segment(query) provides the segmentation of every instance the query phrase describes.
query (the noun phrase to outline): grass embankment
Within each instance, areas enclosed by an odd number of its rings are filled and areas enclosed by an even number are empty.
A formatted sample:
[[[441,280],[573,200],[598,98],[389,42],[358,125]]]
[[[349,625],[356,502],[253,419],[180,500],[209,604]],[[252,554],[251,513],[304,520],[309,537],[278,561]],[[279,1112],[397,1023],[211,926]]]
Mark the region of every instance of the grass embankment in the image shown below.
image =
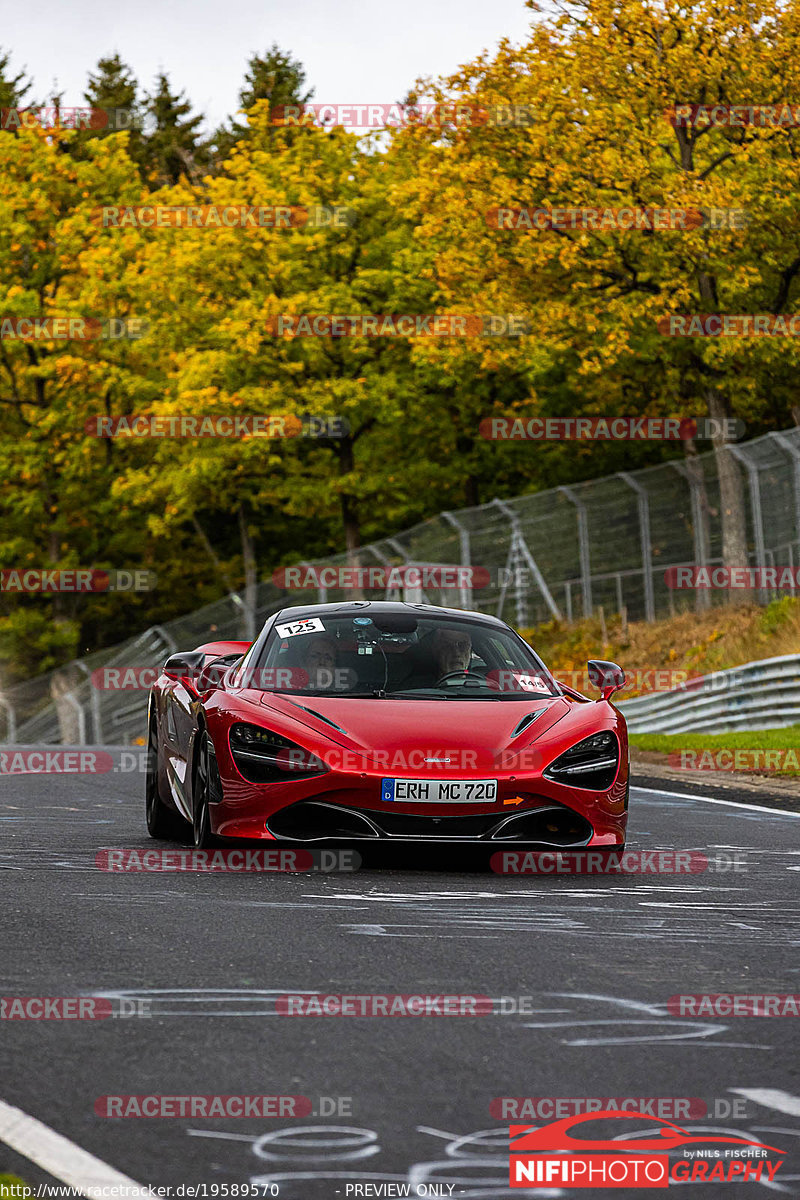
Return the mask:
[[[718,770],[740,774],[794,778],[800,777],[800,724],[787,727],[755,731],[741,730],[715,734],[701,732],[669,735],[652,733],[629,734],[629,740],[633,753],[632,758],[635,766],[638,751],[647,757],[640,760],[660,763],[683,770],[699,779],[705,771]]]
[[[764,607],[752,605],[715,608],[705,613],[686,613],[650,624],[640,621],[624,626],[618,613],[603,621],[599,617],[571,624],[553,621],[521,631],[556,675],[590,696],[597,694],[584,675],[587,658],[603,658],[617,662],[626,670],[632,685],[616,695],[620,700],[681,685],[682,681],[764,658],[800,652],[800,601],[784,596]],[[682,751],[702,751],[693,761],[707,771],[715,768],[768,775],[800,776],[800,724],[788,727],[749,732],[745,730],[718,734],[633,734],[629,740],[634,751],[663,756],[663,764],[676,765],[674,756]]]
[[[736,666],[758,659],[800,652],[800,601],[785,596],[764,607],[754,605],[718,607],[703,613],[686,613],[652,623],[632,622],[624,628],[619,614],[609,615],[604,622],[598,617],[570,624],[555,620],[520,631],[559,677],[574,673],[575,685],[584,690],[578,680],[589,658],[609,659],[618,663],[630,674],[632,685],[617,695],[622,700],[662,687],[667,678],[651,679],[648,673],[670,669],[669,680],[679,683],[682,672],[687,679]]]

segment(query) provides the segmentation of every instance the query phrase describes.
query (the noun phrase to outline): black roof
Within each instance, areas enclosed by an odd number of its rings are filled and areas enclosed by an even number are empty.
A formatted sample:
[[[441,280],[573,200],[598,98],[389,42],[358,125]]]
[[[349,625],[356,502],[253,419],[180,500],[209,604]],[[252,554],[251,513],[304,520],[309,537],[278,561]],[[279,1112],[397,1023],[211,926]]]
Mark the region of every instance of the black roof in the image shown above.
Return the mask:
[[[477,620],[493,626],[505,629],[509,628],[506,622],[493,615],[470,610],[457,609],[422,603],[410,603],[395,601],[378,601],[355,600],[342,602],[309,603],[279,610],[274,616],[276,621],[286,619],[298,619],[306,616],[339,615],[357,614],[359,612],[377,611],[382,613],[411,614],[422,616],[439,616]]]

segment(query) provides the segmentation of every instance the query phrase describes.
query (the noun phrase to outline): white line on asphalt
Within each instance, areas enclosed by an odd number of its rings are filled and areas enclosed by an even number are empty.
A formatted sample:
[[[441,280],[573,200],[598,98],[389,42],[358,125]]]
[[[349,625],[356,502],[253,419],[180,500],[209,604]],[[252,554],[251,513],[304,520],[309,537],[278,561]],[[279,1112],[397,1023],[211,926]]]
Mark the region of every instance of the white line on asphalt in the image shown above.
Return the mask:
[[[779,1112],[795,1116],[800,1116],[800,1098],[778,1089],[768,1089],[734,1088],[729,1090],[755,1102],[755,1103]]]
[[[135,1196],[145,1200],[156,1200],[156,1196],[149,1189],[117,1171],[30,1115],[0,1100],[0,1141],[44,1170],[53,1177],[70,1186],[83,1195],[95,1200],[104,1193],[98,1190],[114,1186],[125,1189],[116,1193],[119,1197]]]
[[[793,812],[781,809],[771,808],[692,794],[682,793],[660,789],[645,788],[635,785],[631,785],[631,790],[646,792],[663,796],[673,796],[679,798],[698,800],[709,803],[729,806],[741,809],[789,817],[800,817],[800,813]]]

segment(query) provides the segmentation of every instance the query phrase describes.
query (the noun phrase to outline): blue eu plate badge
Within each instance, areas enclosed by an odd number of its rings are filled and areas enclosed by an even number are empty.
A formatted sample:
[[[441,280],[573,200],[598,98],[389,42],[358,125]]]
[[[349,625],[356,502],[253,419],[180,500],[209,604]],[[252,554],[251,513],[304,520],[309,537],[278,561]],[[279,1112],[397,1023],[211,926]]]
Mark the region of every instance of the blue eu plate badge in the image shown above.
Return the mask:
[[[384,778],[382,781],[382,785],[381,792],[383,801],[394,801],[395,797],[395,779],[391,778]]]

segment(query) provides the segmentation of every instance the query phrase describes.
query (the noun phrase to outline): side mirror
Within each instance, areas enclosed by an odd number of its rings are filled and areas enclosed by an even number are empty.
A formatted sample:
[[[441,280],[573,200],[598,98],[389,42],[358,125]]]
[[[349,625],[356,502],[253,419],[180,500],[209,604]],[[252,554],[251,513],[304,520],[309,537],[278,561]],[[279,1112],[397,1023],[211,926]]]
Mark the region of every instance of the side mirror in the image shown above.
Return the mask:
[[[229,669],[242,659],[242,653],[237,653],[212,659],[200,672],[197,682],[197,690],[201,692],[212,691],[222,687],[223,680]]]
[[[166,661],[163,668],[164,673],[171,679],[180,680],[188,678],[193,681],[202,667],[205,657],[202,651],[174,653]]]
[[[603,660],[589,660],[587,666],[590,682],[601,691],[601,700],[608,700],[618,690],[625,686],[626,678],[624,670],[615,663]]]

